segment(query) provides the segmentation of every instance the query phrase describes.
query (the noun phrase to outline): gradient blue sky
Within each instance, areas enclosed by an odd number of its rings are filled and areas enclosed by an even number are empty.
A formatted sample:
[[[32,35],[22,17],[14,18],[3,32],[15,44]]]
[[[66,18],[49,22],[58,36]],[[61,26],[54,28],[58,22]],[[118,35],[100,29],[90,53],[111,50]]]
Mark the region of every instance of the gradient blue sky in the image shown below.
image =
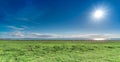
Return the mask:
[[[31,36],[29,35],[33,36],[36,35],[42,37],[42,36],[45,37],[55,34],[53,35],[74,35],[83,34],[81,35],[87,34],[85,35],[90,34],[110,34],[114,35],[119,36],[120,32],[120,3],[119,5],[120,0],[0,0],[0,37],[21,37],[26,35]],[[93,15],[91,15],[95,8],[98,8],[101,7],[105,8],[106,14],[105,18],[98,22],[94,22],[94,21],[91,16]]]

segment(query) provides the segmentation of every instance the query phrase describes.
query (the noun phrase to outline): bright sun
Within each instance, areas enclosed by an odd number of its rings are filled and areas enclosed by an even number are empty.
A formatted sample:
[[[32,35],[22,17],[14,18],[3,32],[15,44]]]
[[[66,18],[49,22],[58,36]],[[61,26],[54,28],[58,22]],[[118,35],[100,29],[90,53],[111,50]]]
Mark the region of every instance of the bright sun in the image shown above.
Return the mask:
[[[99,9],[97,10],[93,13],[93,17],[96,19],[100,19],[104,17],[105,13],[104,10]]]

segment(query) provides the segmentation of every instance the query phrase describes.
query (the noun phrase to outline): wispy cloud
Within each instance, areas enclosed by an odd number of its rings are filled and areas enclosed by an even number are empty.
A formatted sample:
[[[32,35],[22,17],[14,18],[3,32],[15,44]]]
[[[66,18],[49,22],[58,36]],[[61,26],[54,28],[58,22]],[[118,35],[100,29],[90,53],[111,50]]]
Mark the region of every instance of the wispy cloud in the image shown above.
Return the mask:
[[[19,27],[13,26],[7,26],[8,28],[19,31],[22,30],[23,30],[28,27],[24,26]]]

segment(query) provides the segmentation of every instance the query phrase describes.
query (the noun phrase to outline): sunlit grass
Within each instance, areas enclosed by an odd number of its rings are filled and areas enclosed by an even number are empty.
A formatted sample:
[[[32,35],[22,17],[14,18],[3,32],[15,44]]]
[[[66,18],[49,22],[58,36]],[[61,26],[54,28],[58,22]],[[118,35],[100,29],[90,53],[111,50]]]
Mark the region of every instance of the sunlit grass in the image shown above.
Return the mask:
[[[0,43],[0,62],[120,62],[120,42],[118,41],[56,41],[58,40],[54,41],[17,41],[13,40],[15,41],[5,40],[1,40]]]

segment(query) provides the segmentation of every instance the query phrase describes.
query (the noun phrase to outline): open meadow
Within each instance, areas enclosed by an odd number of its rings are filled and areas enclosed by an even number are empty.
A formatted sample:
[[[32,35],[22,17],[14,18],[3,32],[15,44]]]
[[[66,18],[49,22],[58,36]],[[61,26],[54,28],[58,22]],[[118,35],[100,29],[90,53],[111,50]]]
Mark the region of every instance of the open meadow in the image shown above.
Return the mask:
[[[59,40],[51,41],[53,40],[49,41],[46,40],[42,41],[38,40],[40,41],[30,40],[32,41],[24,40],[0,40],[0,62],[120,62],[120,42],[118,41],[73,41],[75,40],[69,41],[57,41]]]

